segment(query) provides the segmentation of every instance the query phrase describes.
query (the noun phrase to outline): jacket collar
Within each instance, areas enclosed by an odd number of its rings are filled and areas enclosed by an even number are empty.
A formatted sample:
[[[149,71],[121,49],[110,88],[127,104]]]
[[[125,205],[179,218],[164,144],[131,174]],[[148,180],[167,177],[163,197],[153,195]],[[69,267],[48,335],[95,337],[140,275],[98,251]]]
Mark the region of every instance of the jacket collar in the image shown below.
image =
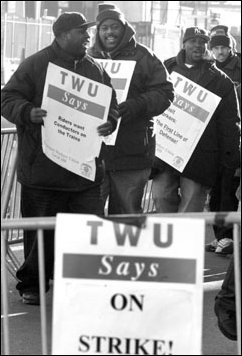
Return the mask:
[[[57,57],[58,57],[66,61],[66,62],[73,63],[76,61],[80,61],[84,59],[87,55],[86,54],[76,57],[70,54],[60,47],[60,46],[56,40],[54,40],[51,46],[55,53]]]
[[[219,66],[217,60],[216,63],[217,67],[221,69],[222,71],[223,69],[224,68],[231,70],[234,70],[236,66],[241,67],[241,62],[239,56],[235,55],[231,55],[233,56],[230,56],[228,61],[225,62],[223,66]]]
[[[178,54],[177,56],[167,60],[165,63],[167,63],[168,69],[170,74],[174,69],[176,65],[177,65],[188,71],[191,70],[195,70],[200,68],[203,72],[204,73],[201,78],[197,84],[202,85],[200,86],[206,87],[208,83],[215,79],[214,78],[216,74],[216,71],[218,71],[214,62],[209,60],[204,59],[199,62],[198,64],[191,68],[186,67],[185,62],[185,51],[183,48]]]

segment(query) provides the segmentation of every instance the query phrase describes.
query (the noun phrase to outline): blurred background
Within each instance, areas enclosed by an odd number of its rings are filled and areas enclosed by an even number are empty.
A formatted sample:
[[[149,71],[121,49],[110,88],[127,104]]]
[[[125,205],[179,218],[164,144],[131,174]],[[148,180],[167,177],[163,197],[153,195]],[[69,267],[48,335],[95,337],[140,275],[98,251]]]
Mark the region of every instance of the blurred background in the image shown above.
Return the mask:
[[[237,51],[241,52],[241,1],[1,1],[1,85],[4,85],[22,60],[32,54],[50,44],[53,40],[52,25],[58,15],[66,11],[78,11],[84,14],[88,20],[95,20],[99,3],[111,2],[116,4],[125,15],[128,21],[132,24],[136,31],[136,38],[142,43],[148,46],[154,50],[157,56],[163,60],[172,56],[176,55],[181,47],[181,39],[185,28],[198,25],[208,30],[214,26],[220,24],[228,26],[237,43]],[[92,30],[92,39],[95,34],[95,27]]]

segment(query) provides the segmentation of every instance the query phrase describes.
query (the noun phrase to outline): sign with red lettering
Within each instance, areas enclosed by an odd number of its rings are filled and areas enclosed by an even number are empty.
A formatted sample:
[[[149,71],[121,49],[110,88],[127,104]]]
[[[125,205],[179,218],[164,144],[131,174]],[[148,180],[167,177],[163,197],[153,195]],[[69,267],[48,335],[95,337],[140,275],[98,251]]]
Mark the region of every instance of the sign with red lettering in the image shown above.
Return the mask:
[[[55,243],[55,273],[53,313],[53,344],[52,354],[58,355],[201,355],[203,275],[203,260],[205,225],[203,220],[153,217],[148,217],[144,227],[138,227],[104,219],[91,215],[58,214],[57,219]]]
[[[175,72],[172,72],[171,77],[175,91],[175,97],[173,102],[169,108],[162,114],[155,119],[154,132],[156,135],[156,156],[167,163],[182,173],[209,122],[221,99],[221,98],[192,81],[181,75]]]

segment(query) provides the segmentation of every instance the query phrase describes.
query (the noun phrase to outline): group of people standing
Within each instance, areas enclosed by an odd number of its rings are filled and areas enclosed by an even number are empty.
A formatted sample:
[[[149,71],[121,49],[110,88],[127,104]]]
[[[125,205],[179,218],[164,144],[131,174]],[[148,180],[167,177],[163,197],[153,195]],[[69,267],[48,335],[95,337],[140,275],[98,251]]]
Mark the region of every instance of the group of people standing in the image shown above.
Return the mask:
[[[150,49],[136,41],[134,30],[123,14],[114,4],[99,4],[99,11],[95,23],[87,21],[81,13],[62,13],[53,25],[54,40],[52,44],[23,61],[2,90],[2,115],[16,125],[18,134],[18,179],[21,184],[21,211],[23,217],[55,216],[59,212],[104,215],[104,208],[108,197],[108,214],[125,214],[142,213],[142,199],[145,185],[152,176],[153,182],[152,193],[157,212],[202,212],[208,193],[212,189],[211,211],[236,210],[235,191],[238,185],[234,177],[240,161],[239,146],[240,140],[238,102],[235,86],[240,80],[240,60],[234,50],[234,44],[226,26],[217,26],[209,36],[206,30],[196,27],[186,28],[183,39],[183,47],[176,57],[168,59],[163,63]],[[122,117],[115,146],[103,145],[100,156],[96,160],[96,175],[94,183],[59,166],[44,155],[41,145],[41,127],[48,118],[48,113],[41,106],[47,69],[49,62],[93,80],[111,86],[110,79],[103,68],[94,59],[103,59],[136,61],[126,101],[118,104],[114,89],[107,122],[97,128],[99,135],[107,136],[115,130],[118,118]],[[155,138],[152,131],[152,118],[161,114],[171,105],[174,98],[174,88],[169,76],[173,71],[180,74],[220,97],[221,100],[183,172],[179,172],[155,156]],[[24,231],[24,251],[25,261],[17,273],[18,282],[17,287],[24,303],[31,304],[39,304],[38,262],[36,234],[31,231]],[[46,277],[46,292],[53,272],[54,248],[54,238],[53,231],[46,231],[44,244]],[[93,47],[87,49],[90,39],[87,28],[96,25],[96,35]],[[208,47],[214,55],[215,60],[208,59]]]

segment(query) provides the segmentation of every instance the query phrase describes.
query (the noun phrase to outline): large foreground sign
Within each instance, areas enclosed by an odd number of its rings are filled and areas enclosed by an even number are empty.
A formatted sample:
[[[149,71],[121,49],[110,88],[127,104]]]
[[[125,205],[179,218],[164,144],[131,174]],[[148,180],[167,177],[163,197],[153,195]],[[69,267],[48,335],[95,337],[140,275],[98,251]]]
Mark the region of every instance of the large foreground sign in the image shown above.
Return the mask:
[[[95,180],[95,157],[99,156],[102,140],[97,131],[97,127],[102,124],[107,120],[112,92],[111,88],[98,82],[94,81],[58,66],[49,63],[46,79],[43,97],[42,108],[47,110],[47,116],[44,121],[44,125],[42,129],[42,143],[43,151],[47,157],[59,165],[73,172],[90,180]]]
[[[220,101],[221,98],[176,72],[172,72],[171,77],[175,90],[175,99],[171,105],[163,114],[156,118],[155,124],[156,142],[156,156],[167,163],[174,168],[181,172],[183,171],[190,158]]]
[[[148,217],[144,228],[137,227],[109,221],[90,215],[59,214],[57,218],[56,235],[53,331],[53,347],[52,354],[58,355],[201,355],[202,317],[202,296],[204,227],[204,221],[191,219],[162,219],[158,217]]]

